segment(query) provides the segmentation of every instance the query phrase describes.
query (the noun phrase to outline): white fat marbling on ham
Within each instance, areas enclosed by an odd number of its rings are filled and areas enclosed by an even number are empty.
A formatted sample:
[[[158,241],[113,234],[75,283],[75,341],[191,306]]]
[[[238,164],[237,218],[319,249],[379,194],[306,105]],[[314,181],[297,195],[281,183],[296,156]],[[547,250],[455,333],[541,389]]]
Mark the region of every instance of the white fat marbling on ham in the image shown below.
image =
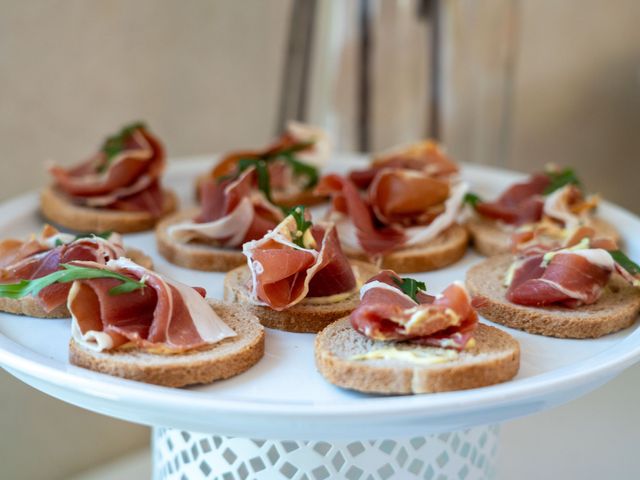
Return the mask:
[[[249,229],[254,218],[255,212],[251,198],[245,197],[239,203],[235,209],[229,214],[215,221],[202,223],[192,222],[184,222],[170,226],[167,231],[169,237],[178,242],[185,243],[198,238],[205,238],[221,242],[223,246],[239,245]]]
[[[544,202],[543,213],[548,216],[559,221],[563,222],[566,229],[571,230],[579,227],[583,220],[580,216],[575,215],[570,208],[570,200],[572,193],[573,185],[567,185],[559,189],[558,189],[547,196]]]
[[[332,153],[332,147],[329,135],[322,129],[318,127],[294,121],[287,122],[287,133],[298,142],[314,142],[312,147],[307,151],[301,151],[296,153],[296,157],[301,161],[319,168],[325,167]]]

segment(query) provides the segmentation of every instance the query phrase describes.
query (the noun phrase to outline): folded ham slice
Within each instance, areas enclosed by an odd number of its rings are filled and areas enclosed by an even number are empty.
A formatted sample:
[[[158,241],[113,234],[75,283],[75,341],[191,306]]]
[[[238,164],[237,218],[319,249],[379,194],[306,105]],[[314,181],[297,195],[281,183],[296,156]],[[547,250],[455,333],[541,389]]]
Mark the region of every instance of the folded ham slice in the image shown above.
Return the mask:
[[[615,263],[609,253],[602,249],[586,249],[574,251],[568,250],[556,252],[551,260],[545,262],[545,255],[536,255],[523,259],[514,270],[510,284],[505,297],[513,303],[530,306],[539,306],[560,305],[572,308],[595,303],[600,297],[604,288],[615,269]]]
[[[11,283],[23,280],[30,280],[43,277],[60,269],[60,265],[74,261],[92,261],[100,264],[104,264],[125,254],[120,235],[116,234],[111,234],[108,240],[95,236],[78,238],[57,232],[53,227],[45,226],[41,234],[23,242],[16,240],[6,240],[0,243],[0,283]],[[37,298],[48,313],[64,303],[70,288],[69,284],[54,284],[41,290]],[[13,244],[13,249],[7,249],[7,244]]]
[[[353,182],[334,173],[323,177],[315,191],[321,195],[331,195],[333,199],[330,219],[336,223],[342,243],[351,250],[362,251],[372,256],[384,254],[405,246],[417,245],[431,241],[442,232],[455,223],[468,188],[467,183],[436,180],[423,172],[402,169],[381,169],[370,186],[366,196],[361,193]]]
[[[572,308],[595,303],[600,297],[612,274],[617,272],[632,285],[637,285],[636,273],[629,272],[613,258],[611,252],[619,250],[616,242],[611,239],[595,237],[595,231],[589,227],[579,227],[570,234],[561,245],[546,237],[538,238],[541,232],[534,230],[529,241],[520,245],[518,257],[511,267],[505,282],[509,287],[506,293],[507,299],[514,303],[531,306],[540,306],[559,305]]]
[[[349,174],[349,178],[359,189],[367,189],[379,171],[385,168],[399,168],[419,171],[433,178],[447,178],[458,173],[459,167],[446,155],[441,147],[434,141],[428,140],[398,147],[383,153],[375,157],[370,167],[366,169],[354,171]]]
[[[389,270],[385,270],[372,277],[361,289],[361,305],[351,313],[350,319],[353,328],[362,334],[374,340],[383,341],[409,341],[423,345],[463,350],[472,337],[478,318],[464,286],[458,283],[451,284],[437,298],[418,291],[415,300],[404,293],[398,285],[401,280],[395,273]]]
[[[252,276],[251,301],[259,305],[266,305],[275,310],[284,310],[298,303],[307,297],[324,297],[352,291],[356,286],[356,280],[349,262],[341,249],[336,230],[332,224],[324,226],[314,225],[304,235],[304,248],[293,242],[298,236],[297,224],[293,216],[288,216],[272,231],[259,240],[243,244],[243,253],[247,257]]]
[[[163,194],[160,184],[160,177],[165,167],[165,153],[162,144],[141,124],[136,124],[125,128],[118,134],[108,139],[99,152],[84,162],[74,167],[66,168],[54,164],[48,169],[54,178],[55,185],[75,203],[86,206],[119,210],[146,211],[156,216],[161,216],[163,207]]]
[[[495,202],[479,202],[475,207],[476,211],[482,215],[489,218],[502,221],[507,224],[518,225],[540,221],[544,206],[544,199],[543,194],[545,190],[550,184],[550,179],[548,175],[542,174],[537,174],[531,176],[527,181],[515,184],[510,187],[504,192],[500,196]]]
[[[216,343],[226,338],[236,336],[235,332],[223,322],[204,299],[204,291],[194,289],[176,281],[165,278],[124,258],[108,261],[105,266],[94,262],[73,262],[74,265],[110,270],[143,282],[145,287],[127,293],[112,295],[110,290],[122,282],[112,278],[99,278],[74,281],[69,294],[67,305],[72,315],[72,333],[74,340],[87,348],[97,351],[113,349],[128,343],[155,351],[167,353],[177,353]]]
[[[266,196],[257,188],[257,175],[254,167],[246,169],[237,179],[228,179],[221,181],[209,179],[201,184],[201,197],[202,206],[199,214],[192,222],[185,222],[171,226],[168,230],[169,236],[175,240],[184,243],[195,240],[212,243],[217,246],[233,248],[239,246],[248,241],[260,238],[277,225],[283,218],[282,212],[267,200]]]
[[[277,140],[266,148],[257,150],[248,150],[232,152],[224,156],[216,165],[211,172],[210,176],[215,179],[236,174],[238,162],[243,159],[264,160],[268,162],[271,189],[275,191],[288,191],[302,188],[289,164],[278,158],[280,154],[291,149],[295,150],[295,159],[319,169],[324,166],[330,157],[332,148],[327,133],[320,128],[293,121],[287,123],[287,128]]]

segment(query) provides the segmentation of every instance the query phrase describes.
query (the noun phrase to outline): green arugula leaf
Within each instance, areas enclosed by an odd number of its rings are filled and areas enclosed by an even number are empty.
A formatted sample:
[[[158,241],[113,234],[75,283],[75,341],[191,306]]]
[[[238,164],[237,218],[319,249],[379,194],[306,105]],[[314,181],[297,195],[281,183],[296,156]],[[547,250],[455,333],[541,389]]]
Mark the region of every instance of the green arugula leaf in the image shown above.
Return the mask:
[[[476,194],[472,192],[467,192],[464,197],[463,202],[468,204],[475,208],[478,203],[482,202],[482,201],[481,197]]]
[[[582,189],[582,185],[580,181],[577,177],[574,170],[571,168],[565,168],[564,170],[556,171],[548,170],[545,172],[550,179],[550,183],[543,192],[544,195],[548,195],[565,186],[570,184],[575,185]]]
[[[623,251],[619,250],[610,250],[609,252],[616,263],[617,263],[632,275],[636,275],[640,273],[640,266],[630,259]]]
[[[316,142],[312,141],[307,142],[302,142],[296,143],[285,149],[275,151],[264,156],[264,160],[271,160],[277,158],[281,156],[291,155],[296,153],[307,149],[312,146]]]
[[[43,289],[51,285],[58,283],[67,283],[82,279],[105,278],[114,278],[123,282],[121,284],[108,290],[110,295],[117,295],[134,291],[145,287],[144,281],[138,281],[126,276],[112,271],[74,265],[68,264],[62,264],[63,269],[52,273],[43,277],[32,280],[23,280],[17,283],[11,284],[0,284],[0,297],[4,297],[16,299],[28,296],[35,296]]]
[[[402,291],[411,298],[418,304],[417,296],[418,292],[422,291],[426,292],[426,283],[410,278],[399,278],[393,277],[394,283],[399,286]]]
[[[293,234],[293,242],[297,245],[303,248],[306,248],[303,241],[304,235],[307,230],[312,226],[312,222],[305,219],[305,206],[297,206],[289,210],[289,215],[293,216],[296,222],[296,230]]]
[[[102,173],[107,170],[114,157],[124,150],[126,141],[131,134],[136,130],[142,128],[146,128],[145,122],[135,122],[122,128],[117,134],[107,137],[100,150],[106,155],[106,161],[99,167],[98,172]]]
[[[258,188],[264,193],[266,198],[272,203],[270,179],[267,162],[261,159],[243,158],[238,161],[238,175],[251,167],[255,167],[257,175],[258,184]]]

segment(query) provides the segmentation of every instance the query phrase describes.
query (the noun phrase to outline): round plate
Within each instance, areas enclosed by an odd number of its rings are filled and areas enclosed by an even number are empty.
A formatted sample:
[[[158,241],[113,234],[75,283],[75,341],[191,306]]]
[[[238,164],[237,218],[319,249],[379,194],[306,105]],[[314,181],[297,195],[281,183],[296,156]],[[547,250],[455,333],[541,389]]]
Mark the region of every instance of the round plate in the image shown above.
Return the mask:
[[[256,438],[318,439],[398,437],[456,430],[476,425],[502,421],[538,411],[569,401],[603,384],[640,358],[640,331],[635,327],[596,340],[568,340],[542,337],[502,327],[521,342],[522,353],[520,372],[514,380],[503,384],[471,390],[446,393],[389,397],[366,395],[340,389],[326,382],[314,368],[313,335],[267,330],[265,357],[245,374],[209,385],[182,389],[165,388],[108,376],[70,365],[67,360],[71,321],[42,319],[0,314],[0,363],[12,374],[36,388],[55,397],[90,410],[139,423],[173,427],[195,431]],[[221,298],[223,274],[191,271],[170,264],[157,254],[153,232],[125,235],[125,244],[142,249],[153,257],[157,270],[191,285],[205,286],[210,297]],[[40,229],[42,221],[37,212],[37,195],[32,193],[0,205],[0,238],[23,236]],[[193,203],[193,180],[213,163],[213,156],[171,163],[165,183],[178,191],[184,206]],[[493,196],[522,175],[480,166],[464,166],[463,175],[480,195]],[[640,258],[640,218],[605,202],[599,213],[619,227],[631,258]],[[463,280],[467,269],[482,258],[470,250],[461,262],[445,270],[414,275],[427,283],[430,291],[439,291],[454,280]],[[362,164],[363,158],[342,154],[332,170],[343,171]]]

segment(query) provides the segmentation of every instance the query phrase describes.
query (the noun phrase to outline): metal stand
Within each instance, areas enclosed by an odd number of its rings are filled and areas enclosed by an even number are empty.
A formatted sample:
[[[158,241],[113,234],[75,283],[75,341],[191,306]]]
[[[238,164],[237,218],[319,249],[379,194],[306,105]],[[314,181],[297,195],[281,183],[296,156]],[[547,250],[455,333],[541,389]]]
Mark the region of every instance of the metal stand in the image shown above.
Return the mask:
[[[499,426],[483,426],[464,431],[410,438],[363,441],[300,441],[256,440],[182,431],[177,429],[153,428],[154,480],[206,479],[309,480],[338,479],[359,480],[413,479],[438,480],[450,479],[463,480],[489,479],[494,477],[499,434]]]

